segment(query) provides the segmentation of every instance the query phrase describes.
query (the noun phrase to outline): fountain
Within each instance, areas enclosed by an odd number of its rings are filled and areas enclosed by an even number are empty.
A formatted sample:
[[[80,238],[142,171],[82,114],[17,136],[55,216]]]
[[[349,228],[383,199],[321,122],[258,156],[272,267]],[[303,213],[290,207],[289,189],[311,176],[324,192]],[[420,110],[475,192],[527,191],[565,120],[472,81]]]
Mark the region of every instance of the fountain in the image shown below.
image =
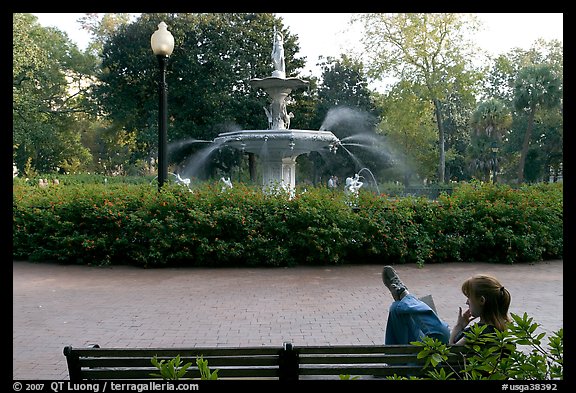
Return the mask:
[[[371,170],[369,168],[363,167],[365,168],[361,168],[358,172],[358,176],[359,175],[364,171],[367,171],[371,176],[372,180],[379,196],[380,192],[380,190],[379,188],[375,177]]]
[[[287,113],[286,100],[292,90],[307,86],[309,82],[296,78],[286,78],[284,56],[283,35],[274,28],[274,43],[271,57],[274,68],[271,77],[261,79],[257,77],[249,81],[252,87],[264,89],[270,97],[270,105],[263,108],[268,120],[268,130],[242,130],[222,133],[213,141],[218,145],[227,145],[245,152],[253,153],[261,159],[262,175],[262,183],[265,189],[272,187],[281,187],[293,193],[296,183],[296,159],[299,155],[321,150],[326,148],[335,153],[340,143],[339,139],[331,132],[326,130],[308,130],[290,129],[290,121],[295,115],[291,112]]]

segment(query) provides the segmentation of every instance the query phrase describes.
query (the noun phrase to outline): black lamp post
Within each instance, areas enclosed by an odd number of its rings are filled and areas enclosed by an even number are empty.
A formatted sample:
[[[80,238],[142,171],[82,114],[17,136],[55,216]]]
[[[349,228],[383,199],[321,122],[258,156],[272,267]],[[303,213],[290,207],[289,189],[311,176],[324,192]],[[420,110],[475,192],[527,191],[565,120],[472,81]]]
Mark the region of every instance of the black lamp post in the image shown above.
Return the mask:
[[[497,167],[497,156],[499,149],[498,145],[496,141],[493,141],[492,144],[491,148],[492,154],[492,162],[493,174],[493,178],[492,180],[494,184],[496,183]]]
[[[158,29],[151,35],[151,45],[153,52],[158,57],[160,71],[159,88],[159,117],[158,121],[159,127],[158,150],[158,190],[161,189],[167,177],[167,94],[166,69],[168,60],[174,48],[174,39],[172,35],[167,29],[167,25],[163,22],[158,25]]]

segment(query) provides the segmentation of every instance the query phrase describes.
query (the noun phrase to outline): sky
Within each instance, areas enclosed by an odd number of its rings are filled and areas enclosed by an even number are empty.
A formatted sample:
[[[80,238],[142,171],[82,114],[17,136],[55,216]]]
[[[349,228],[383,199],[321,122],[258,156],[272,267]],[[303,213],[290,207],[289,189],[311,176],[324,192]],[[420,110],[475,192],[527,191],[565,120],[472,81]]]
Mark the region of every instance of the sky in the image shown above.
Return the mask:
[[[290,33],[298,35],[301,49],[299,56],[307,57],[307,64],[302,74],[306,75],[313,74],[319,77],[320,71],[315,65],[318,61],[318,56],[327,56],[338,57],[343,52],[348,52],[358,44],[360,36],[359,28],[352,30],[348,23],[352,14],[348,13],[276,13],[276,15],[283,18],[285,25],[289,27]],[[563,13],[482,13],[477,15],[480,19],[484,28],[475,38],[478,45],[493,56],[507,52],[513,48],[529,49],[535,41],[540,38],[548,40],[557,39],[563,42]],[[76,21],[85,14],[81,13],[35,13],[40,24],[44,26],[54,26],[67,33],[70,39],[77,43],[80,49],[85,49],[91,36],[82,30]]]

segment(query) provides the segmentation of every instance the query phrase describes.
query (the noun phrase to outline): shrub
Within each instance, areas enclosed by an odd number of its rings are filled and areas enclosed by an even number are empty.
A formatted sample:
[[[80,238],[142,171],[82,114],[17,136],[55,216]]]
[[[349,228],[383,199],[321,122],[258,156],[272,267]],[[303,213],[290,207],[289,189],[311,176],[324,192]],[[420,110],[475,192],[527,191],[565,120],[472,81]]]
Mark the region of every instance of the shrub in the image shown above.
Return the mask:
[[[533,322],[533,318],[524,313],[523,317],[512,313],[513,322],[506,331],[487,334],[482,332],[485,326],[474,326],[470,332],[466,332],[467,342],[466,347],[468,351],[462,360],[463,370],[445,369],[445,362],[451,355],[450,348],[436,339],[426,338],[422,341],[411,343],[422,347],[419,357],[426,359],[425,366],[428,370],[426,379],[453,379],[472,380],[485,379],[508,380],[563,380],[563,328],[559,329],[550,337],[546,346],[542,343],[546,333],[535,333],[539,327],[539,323]]]
[[[151,373],[150,376],[155,377],[160,377],[165,380],[177,380],[181,379],[186,374],[187,370],[193,363],[182,364],[182,360],[178,354],[176,357],[168,360],[164,359],[158,360],[159,359],[155,356],[151,359],[151,363],[156,367],[157,367],[160,373]]]
[[[151,362],[161,373],[151,373],[150,376],[155,377],[160,377],[165,380],[180,380],[185,376],[192,364],[190,361],[184,365],[179,354],[175,357],[170,359],[165,359],[159,360],[155,355],[151,360]],[[196,362],[201,380],[217,380],[219,368],[212,372],[208,365],[208,360],[204,360],[202,355],[196,358]]]
[[[472,183],[458,185],[450,195],[444,193],[436,200],[413,196],[393,198],[362,191],[355,206],[350,207],[344,194],[322,187],[311,187],[291,198],[287,193],[272,195],[263,193],[260,188],[239,184],[223,193],[218,183],[197,184],[192,191],[185,186],[168,182],[159,193],[156,185],[149,183],[131,184],[125,183],[89,184],[64,181],[44,188],[16,178],[13,189],[13,259],[101,265],[134,264],[146,267],[159,266],[257,266],[332,265],[350,263],[414,263],[418,264],[460,261],[484,261],[504,263],[529,262],[563,257],[563,197],[561,184],[543,184],[515,189],[502,185]]]

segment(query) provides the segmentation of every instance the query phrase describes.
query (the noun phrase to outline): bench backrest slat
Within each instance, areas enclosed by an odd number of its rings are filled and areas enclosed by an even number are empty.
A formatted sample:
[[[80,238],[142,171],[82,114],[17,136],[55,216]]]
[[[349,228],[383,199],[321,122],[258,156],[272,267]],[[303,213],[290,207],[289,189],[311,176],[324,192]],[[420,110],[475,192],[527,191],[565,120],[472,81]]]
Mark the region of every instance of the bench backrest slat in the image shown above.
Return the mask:
[[[242,355],[277,355],[281,348],[277,347],[252,347],[238,348],[230,347],[220,348],[216,347],[206,348],[199,347],[197,348],[107,348],[73,348],[74,353],[81,357],[140,357],[145,356],[150,358],[154,356],[169,358],[173,358],[177,356],[194,358],[201,355],[208,356],[214,356],[223,355],[227,356]]]
[[[350,355],[338,355],[332,356],[323,354],[319,356],[309,355],[300,355],[300,364],[347,364],[383,364],[389,367],[396,364],[413,363],[424,364],[424,360],[417,359],[413,356],[405,355],[368,356]]]
[[[383,377],[396,375],[405,376],[422,376],[426,371],[421,369],[425,360],[416,358],[422,348],[413,345],[381,346],[368,346],[339,345],[341,346],[271,347],[231,347],[155,348],[73,348],[69,346],[64,349],[68,364],[70,380],[75,381],[87,379],[155,379],[150,375],[161,372],[150,362],[155,355],[158,360],[170,360],[179,355],[183,364],[192,363],[184,378],[201,379],[195,359],[201,356],[208,362],[208,366],[213,373],[218,368],[218,379],[269,379],[294,380],[302,377],[310,379],[336,378],[340,375]],[[462,346],[452,348],[453,354],[449,361],[454,368],[462,369],[462,360],[458,353],[466,349]]]
[[[329,375],[334,376],[345,375],[356,376],[354,375],[365,376],[392,376],[396,374],[404,376],[409,375],[416,375],[414,376],[422,375],[422,369],[418,366],[408,366],[386,367],[374,367],[366,366],[360,367],[339,366],[335,367],[330,367],[300,368],[299,374],[302,376],[322,376]]]
[[[422,349],[418,347],[410,345],[371,346],[361,345],[363,346],[340,345],[338,346],[316,346],[296,347],[300,352],[302,354],[320,354],[324,353],[329,354],[411,354],[415,355]]]
[[[82,378],[89,380],[102,380],[131,379],[135,380],[144,379],[162,379],[159,377],[150,376],[152,374],[159,374],[159,371],[155,368],[148,369],[146,368],[130,369],[120,368],[104,368],[100,369],[88,369],[82,371]],[[262,378],[271,379],[278,379],[278,368],[233,368],[231,369],[220,369],[218,372],[219,379],[236,378],[245,378],[258,379]],[[196,369],[188,369],[182,379],[200,379],[200,372]]]
[[[236,356],[226,357],[221,355],[216,357],[210,356],[203,356],[204,360],[208,361],[208,365],[211,369],[223,366],[271,366],[278,365],[278,355],[272,356],[268,355],[262,356],[256,356],[252,355],[242,356],[234,355]],[[90,368],[101,367],[154,367],[151,362],[152,355],[142,357],[94,357],[82,359],[82,366]],[[196,364],[196,358],[184,357],[180,357],[182,364],[192,363],[194,367]],[[171,358],[158,358],[159,361],[164,360],[168,361]]]

